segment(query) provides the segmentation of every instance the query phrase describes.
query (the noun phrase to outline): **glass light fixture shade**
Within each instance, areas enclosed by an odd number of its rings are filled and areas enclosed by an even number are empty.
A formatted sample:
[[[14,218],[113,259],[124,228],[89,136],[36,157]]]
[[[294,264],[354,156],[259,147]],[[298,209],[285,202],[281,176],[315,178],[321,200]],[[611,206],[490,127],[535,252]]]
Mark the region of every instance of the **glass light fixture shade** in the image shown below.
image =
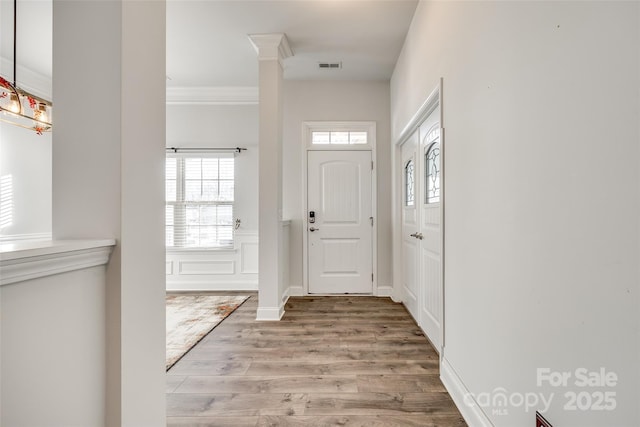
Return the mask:
[[[15,125],[34,131],[39,134],[51,131],[52,127],[52,122],[51,118],[52,110],[52,103],[23,90],[10,83],[5,79],[0,76],[0,121],[6,122]]]

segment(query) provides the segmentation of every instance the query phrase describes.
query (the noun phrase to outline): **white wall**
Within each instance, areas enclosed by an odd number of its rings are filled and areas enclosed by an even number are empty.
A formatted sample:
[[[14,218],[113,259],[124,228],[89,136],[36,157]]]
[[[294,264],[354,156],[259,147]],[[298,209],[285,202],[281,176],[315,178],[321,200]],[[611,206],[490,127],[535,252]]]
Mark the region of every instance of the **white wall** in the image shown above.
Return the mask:
[[[167,105],[167,146],[172,146],[179,143],[190,144],[195,147],[219,147],[257,145],[258,141],[258,109],[257,105]]]
[[[52,185],[51,181],[52,165],[52,137],[50,132],[39,135],[32,131],[15,126],[0,121],[0,179],[5,180],[9,176],[12,183],[12,190],[8,208],[4,203],[0,208],[4,215],[6,208],[10,212],[11,222],[4,226],[0,225],[0,239],[20,238],[50,236],[51,228]]]
[[[194,148],[213,147],[242,147],[248,149],[235,157],[235,189],[234,218],[240,218],[242,222],[239,230],[247,232],[257,232],[258,222],[258,105],[167,105],[167,147],[189,147]]]
[[[103,427],[105,415],[106,354],[104,318],[105,270],[104,265],[6,285],[0,288],[1,297],[2,377],[1,424],[7,426],[17,427],[38,426],[72,426]]]
[[[640,426],[637,399],[640,394],[639,283],[639,100],[639,4],[635,2],[421,2],[418,8],[391,82],[392,135],[394,141],[431,90],[444,78],[445,176],[445,357],[468,390],[477,396],[503,387],[507,393],[556,393],[546,417],[555,426]],[[572,372],[583,367],[593,371],[602,367],[618,375],[617,387],[576,388],[574,375],[566,387],[536,386],[537,368]],[[615,411],[564,411],[567,391],[585,392],[610,391],[617,393]],[[510,404],[504,416],[485,406],[486,417],[496,426],[533,426],[533,412]]]
[[[12,223],[9,227],[0,225],[0,241],[50,238],[51,234],[52,186],[51,182],[52,144],[52,133],[46,133],[39,135],[32,131],[0,122],[0,177],[11,176],[13,184],[12,211]],[[16,75],[17,85],[35,95],[52,101],[51,63],[52,1],[21,2],[18,6],[17,25],[18,30],[17,47],[18,57]],[[13,1],[1,1],[0,7],[0,74],[9,80],[13,81]]]
[[[303,211],[302,190],[301,185],[303,181],[302,171],[303,151],[306,143],[302,139],[302,122],[307,121],[375,121],[377,125],[377,177],[378,193],[377,197],[378,251],[378,289],[383,293],[387,293],[392,281],[391,250],[391,224],[390,169],[389,86],[389,82],[330,82],[308,81],[285,81],[284,90],[283,169],[283,217],[291,220],[290,231],[290,286],[301,288],[303,283],[302,272],[302,255],[303,227],[306,216]]]

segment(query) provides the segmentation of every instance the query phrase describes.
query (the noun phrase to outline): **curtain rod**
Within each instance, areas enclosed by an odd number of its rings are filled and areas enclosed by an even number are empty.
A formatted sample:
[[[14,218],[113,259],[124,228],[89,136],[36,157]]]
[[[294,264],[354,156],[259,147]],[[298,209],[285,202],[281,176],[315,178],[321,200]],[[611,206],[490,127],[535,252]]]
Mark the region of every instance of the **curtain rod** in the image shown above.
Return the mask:
[[[198,152],[208,151],[217,152],[233,152],[240,153],[247,150],[247,148],[234,147],[220,148],[188,148],[172,147],[168,147],[165,151],[173,151],[174,153],[178,153],[178,151],[184,151],[189,152],[187,151]]]

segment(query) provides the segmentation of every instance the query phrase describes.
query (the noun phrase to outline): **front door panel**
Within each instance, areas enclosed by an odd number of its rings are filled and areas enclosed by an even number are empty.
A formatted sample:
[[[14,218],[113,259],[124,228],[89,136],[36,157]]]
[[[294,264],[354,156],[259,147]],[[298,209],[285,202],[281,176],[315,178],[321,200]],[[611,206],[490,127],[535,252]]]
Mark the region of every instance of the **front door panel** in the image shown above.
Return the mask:
[[[371,151],[308,151],[308,210],[313,212],[314,222],[306,221],[307,233],[308,253],[309,293],[363,293],[367,294],[372,292],[372,214]]]

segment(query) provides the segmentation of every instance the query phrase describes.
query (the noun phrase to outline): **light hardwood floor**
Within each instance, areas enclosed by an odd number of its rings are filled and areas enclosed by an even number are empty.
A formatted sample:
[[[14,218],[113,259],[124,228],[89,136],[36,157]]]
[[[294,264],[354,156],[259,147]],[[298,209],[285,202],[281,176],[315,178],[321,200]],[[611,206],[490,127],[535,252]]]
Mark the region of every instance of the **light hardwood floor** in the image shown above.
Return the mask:
[[[437,355],[403,306],[385,298],[344,296],[291,298],[286,307],[286,314],[280,322],[256,322],[257,295],[252,294],[251,298],[218,326],[167,373],[168,426],[229,427],[349,426],[368,427],[418,426],[458,427],[466,424],[439,379]]]

